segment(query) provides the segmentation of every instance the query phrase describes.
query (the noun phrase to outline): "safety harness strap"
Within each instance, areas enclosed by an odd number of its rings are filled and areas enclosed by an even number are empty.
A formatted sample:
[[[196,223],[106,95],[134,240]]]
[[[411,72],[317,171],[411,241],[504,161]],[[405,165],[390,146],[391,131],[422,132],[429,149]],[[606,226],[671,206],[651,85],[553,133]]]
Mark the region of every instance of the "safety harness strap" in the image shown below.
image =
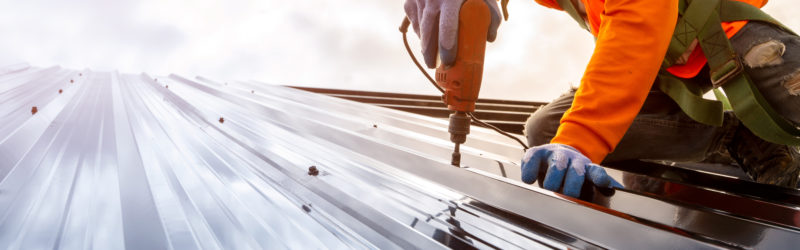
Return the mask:
[[[672,75],[667,72],[659,73],[656,84],[659,89],[673,99],[689,117],[701,123],[716,126],[721,126],[723,122],[723,105],[720,101],[707,100],[702,97],[702,91],[694,85],[690,84],[686,84],[680,79]]]
[[[708,0],[694,1],[687,3],[688,0],[679,0],[680,6],[681,16],[676,24],[671,43],[670,43],[665,57],[665,61],[662,67],[667,68],[673,65],[683,54],[687,50],[689,46],[698,36],[698,32],[704,27],[712,13],[709,8],[714,9],[715,5],[719,4],[719,0]]]
[[[758,8],[745,2],[725,0],[720,3],[719,10],[719,16],[721,21],[726,22],[748,20],[766,22],[772,24],[792,34],[796,34],[790,29],[769,15]]]
[[[681,43],[670,47],[669,55],[665,62],[672,60],[684,52],[671,50],[686,45],[697,38],[708,61],[711,81],[715,88],[720,86],[725,91],[735,114],[753,133],[770,142],[789,145],[800,145],[800,130],[780,116],[767,102],[743,70],[744,68],[734,50],[721,25],[721,21],[753,20],[777,23],[779,27],[786,28],[754,6],[734,1],[722,0],[701,0],[687,1],[688,5],[676,28],[672,43]],[[719,126],[722,120],[722,102],[706,100],[702,98],[703,91],[697,91],[697,86],[668,74],[661,73],[659,77],[658,87],[676,101],[683,111],[692,118],[701,123]],[[666,69],[670,64],[666,63],[661,69]]]
[[[746,74],[740,74],[722,87],[731,103],[734,112],[737,118],[756,135],[767,141],[780,144],[796,146],[800,146],[800,130],[782,117],[769,105]]]

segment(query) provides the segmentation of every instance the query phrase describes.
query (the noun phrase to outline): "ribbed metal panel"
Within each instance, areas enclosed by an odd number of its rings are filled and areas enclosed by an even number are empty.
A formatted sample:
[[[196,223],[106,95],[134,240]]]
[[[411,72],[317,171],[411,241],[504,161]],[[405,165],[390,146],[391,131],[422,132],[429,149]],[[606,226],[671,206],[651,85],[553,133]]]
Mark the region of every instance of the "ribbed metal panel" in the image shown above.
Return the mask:
[[[141,75],[66,70],[55,67],[6,70],[0,79],[0,158],[0,248],[69,248],[130,249],[193,248],[259,249],[368,248],[440,248],[445,241],[452,245],[515,248],[558,247],[562,244],[529,233],[477,211],[459,215],[460,227],[469,228],[470,236],[452,237],[449,211],[465,196],[388,166],[368,150],[343,147],[336,141],[370,137],[394,151],[412,151],[416,149],[393,145],[393,139],[409,131],[386,122],[416,122],[419,129],[437,130],[441,121],[354,103],[283,87],[259,85],[257,89],[243,89],[248,83],[222,84],[193,82],[176,76],[162,79]],[[445,141],[422,134],[401,136],[414,142]],[[317,137],[309,130],[340,133],[330,138]],[[322,172],[317,176],[307,175],[309,166],[314,166]]]
[[[462,151],[464,169],[448,166],[452,146],[443,120],[284,87],[254,82],[217,82],[203,78],[189,79],[174,75],[163,77],[22,66],[0,68],[0,199],[0,249],[85,248],[111,249],[218,248],[230,249],[405,248],[649,248],[788,247],[798,242],[798,222],[791,219],[797,214],[798,192],[785,189],[773,196],[755,197],[751,188],[746,195],[708,189],[703,182],[688,184],[670,174],[656,180],[706,198],[692,200],[668,191],[632,188],[609,194],[597,193],[580,201],[519,182],[518,160],[523,151],[512,141],[489,130],[474,127]],[[732,187],[752,187],[738,180],[720,177],[707,182],[727,183]],[[618,179],[649,176],[628,172],[609,170]],[[763,207],[768,215],[742,208],[738,205]],[[737,227],[742,235],[725,231]],[[311,165],[320,172],[309,172]]]

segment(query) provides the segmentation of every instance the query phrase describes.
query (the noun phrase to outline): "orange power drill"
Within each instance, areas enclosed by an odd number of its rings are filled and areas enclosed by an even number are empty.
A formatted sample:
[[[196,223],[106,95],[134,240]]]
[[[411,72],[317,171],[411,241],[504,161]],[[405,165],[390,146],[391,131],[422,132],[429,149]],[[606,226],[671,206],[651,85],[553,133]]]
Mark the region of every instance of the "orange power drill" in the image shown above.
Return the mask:
[[[451,165],[460,166],[460,144],[464,143],[470,130],[471,112],[475,111],[475,104],[477,100],[481,84],[485,50],[491,18],[490,8],[484,0],[466,0],[462,5],[459,13],[458,36],[455,61],[451,66],[440,64],[436,70],[435,83],[443,93],[443,102],[447,105],[449,110],[454,111],[450,116],[449,124],[450,140],[456,144],[452,156]],[[406,39],[406,33],[411,22],[405,17],[400,27],[406,49],[414,62],[430,81],[434,82],[413,55]],[[509,0],[502,0],[505,17],[507,17],[506,4]]]
[[[479,94],[483,72],[484,58],[489,26],[491,21],[490,10],[484,0],[467,0],[462,5],[459,15],[459,22],[457,50],[454,64],[450,66],[438,65],[435,76],[436,84],[444,89],[443,101],[448,105],[448,109],[455,112],[449,116],[449,126],[450,140],[456,144],[452,156],[451,165],[460,166],[461,155],[460,150],[460,144],[464,143],[470,131],[471,112],[475,111],[475,105]]]

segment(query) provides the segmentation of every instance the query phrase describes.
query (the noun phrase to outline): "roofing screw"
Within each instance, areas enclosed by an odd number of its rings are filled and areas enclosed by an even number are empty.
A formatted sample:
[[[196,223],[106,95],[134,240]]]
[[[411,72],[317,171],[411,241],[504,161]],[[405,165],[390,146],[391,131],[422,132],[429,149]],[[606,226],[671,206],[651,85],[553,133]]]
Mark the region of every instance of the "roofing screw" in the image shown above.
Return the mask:
[[[311,211],[310,207],[304,204],[303,206],[302,204],[302,209],[307,213],[311,212]]]
[[[319,170],[315,166],[311,165],[313,166],[310,166],[308,171],[308,175],[315,176],[317,176],[319,174]]]
[[[373,128],[377,128],[378,127],[377,124],[373,124]]]
[[[170,87],[168,85],[164,85],[166,86],[164,87],[168,89]]]
[[[70,83],[74,83],[74,80],[72,79],[71,78]]]
[[[219,123],[223,124],[221,123],[224,123],[225,119],[224,121],[224,118],[220,117],[219,122]]]
[[[62,89],[59,89],[58,93],[60,94],[64,91]]]
[[[35,106],[33,106],[31,111],[32,115],[34,115],[38,112],[38,108]]]

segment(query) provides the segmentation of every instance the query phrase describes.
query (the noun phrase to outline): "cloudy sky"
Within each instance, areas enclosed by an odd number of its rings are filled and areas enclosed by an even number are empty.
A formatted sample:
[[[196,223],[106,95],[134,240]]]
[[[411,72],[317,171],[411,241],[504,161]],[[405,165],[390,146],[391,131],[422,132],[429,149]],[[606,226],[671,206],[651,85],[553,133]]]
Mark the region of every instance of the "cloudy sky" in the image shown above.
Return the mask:
[[[116,70],[125,73],[146,72],[153,75],[179,74],[186,76],[203,76],[220,80],[255,80],[277,84],[428,94],[437,94],[411,62],[405,51],[397,28],[404,15],[402,10],[403,0],[300,0],[296,1],[260,0],[119,0],[115,1],[101,0],[0,0],[0,65],[23,62],[42,67],[57,65],[71,69]],[[498,41],[488,46],[486,69],[481,97],[538,101],[548,101],[578,82],[593,47],[591,36],[578,28],[566,14],[540,7],[531,0],[510,1],[510,20],[501,25]],[[764,10],[796,29],[800,29],[796,0],[772,0]],[[413,47],[418,51],[417,40],[412,39]]]

